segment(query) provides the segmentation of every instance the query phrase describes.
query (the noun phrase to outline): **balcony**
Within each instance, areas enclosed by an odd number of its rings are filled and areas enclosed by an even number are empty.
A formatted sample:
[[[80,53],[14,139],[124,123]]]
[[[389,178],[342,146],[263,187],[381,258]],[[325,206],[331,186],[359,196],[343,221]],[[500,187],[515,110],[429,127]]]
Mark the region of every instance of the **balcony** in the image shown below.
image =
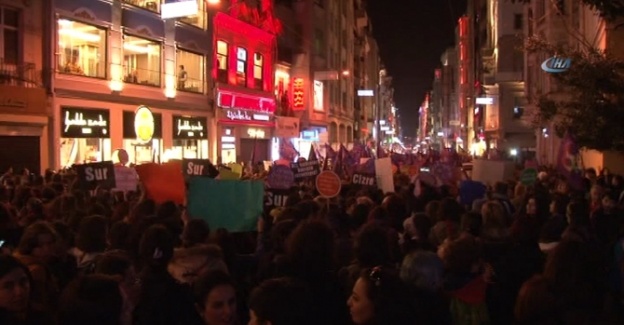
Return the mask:
[[[29,88],[37,88],[42,86],[42,75],[41,70],[37,70],[35,63],[28,63],[14,64],[5,62],[3,59],[0,59],[0,85],[4,85],[17,86]]]

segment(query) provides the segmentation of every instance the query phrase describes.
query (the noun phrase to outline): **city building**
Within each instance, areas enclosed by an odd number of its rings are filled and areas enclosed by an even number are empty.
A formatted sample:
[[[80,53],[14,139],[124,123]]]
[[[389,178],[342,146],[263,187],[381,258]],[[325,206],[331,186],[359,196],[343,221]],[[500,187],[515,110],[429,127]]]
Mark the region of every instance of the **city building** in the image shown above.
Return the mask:
[[[208,18],[208,8],[202,5],[191,15],[175,18],[175,11],[157,1],[119,0],[59,0],[44,2],[47,15],[45,65],[50,71],[45,81],[51,93],[52,129],[50,147],[54,167],[66,167],[76,163],[111,160],[115,149],[125,149],[134,163],[186,158],[211,158],[209,142],[209,120],[212,116],[210,101],[213,96],[207,67],[211,59],[212,46],[211,37]],[[148,127],[140,133],[138,127],[141,123]]]
[[[479,120],[478,127],[483,127],[485,140],[488,148],[494,148],[508,152],[531,152],[535,150],[535,136],[528,117],[524,112],[527,101],[524,91],[524,58],[522,49],[524,21],[522,4],[498,0],[476,1],[479,5],[475,8],[479,19],[483,19],[485,23],[477,22],[479,28],[475,34],[476,40],[475,53],[481,54],[477,61],[481,78],[475,78],[475,85],[478,91],[475,101],[475,120]],[[481,28],[484,24],[487,28]]]
[[[582,45],[578,42],[585,41],[595,48],[606,50],[613,54],[624,53],[621,49],[621,34],[607,27],[604,21],[595,12],[577,1],[560,1],[555,4],[548,1],[538,0],[524,6],[524,19],[527,23],[523,27],[527,36],[540,35],[547,41],[553,44],[567,44],[573,47]],[[540,94],[565,95],[562,88],[558,87],[550,75],[541,69],[542,62],[546,59],[543,55],[526,53],[525,58],[525,71],[526,77],[525,90],[529,103],[526,110],[530,112],[538,110],[536,103]],[[556,164],[561,140],[558,136],[551,122],[536,128],[537,148],[536,157],[541,164]],[[593,155],[582,157],[586,166],[601,167],[607,165],[605,156],[595,151]],[[615,165],[620,166],[621,157],[618,157]]]
[[[237,162],[247,162],[253,159],[253,163],[278,160],[279,140],[274,136],[277,132],[275,115],[277,104],[275,89],[275,70],[277,54],[277,34],[282,30],[281,23],[275,18],[271,0],[259,6],[250,6],[241,2],[232,5],[227,13],[221,12],[215,13],[213,21],[214,25],[215,63],[211,73],[214,81],[216,126],[217,134],[218,160],[224,163]],[[294,121],[294,127],[298,127],[298,121]]]
[[[44,33],[45,9],[42,1],[28,1],[0,0],[0,158],[0,172],[4,173],[12,167],[14,172],[20,174],[25,167],[32,173],[38,174],[50,166],[48,147],[50,136],[49,114],[47,102],[47,95],[42,83],[42,75],[44,71]]]
[[[395,117],[394,94],[394,89],[392,83],[392,78],[386,69],[382,67],[379,71],[378,97],[376,98],[377,102],[377,109],[379,110],[377,113],[377,125],[379,133],[375,133],[375,137],[378,137],[379,141],[382,142],[391,144],[395,133],[397,121]]]

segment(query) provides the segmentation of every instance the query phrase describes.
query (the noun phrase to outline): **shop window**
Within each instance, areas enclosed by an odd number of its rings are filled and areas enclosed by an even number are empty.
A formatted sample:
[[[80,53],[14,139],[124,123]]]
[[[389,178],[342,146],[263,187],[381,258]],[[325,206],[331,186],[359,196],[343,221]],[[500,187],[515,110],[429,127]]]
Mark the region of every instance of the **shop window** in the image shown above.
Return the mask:
[[[236,75],[236,84],[240,86],[247,86],[247,50],[238,46],[236,53],[237,54]]]
[[[224,41],[219,40],[217,43],[217,53],[216,58],[217,62],[217,81],[223,83],[228,83],[228,68],[229,64],[228,48],[229,48],[228,44]]]
[[[106,78],[106,33],[105,29],[90,25],[74,21],[63,19],[58,19],[58,70],[63,73],[81,75],[91,77]]]
[[[60,156],[62,167],[69,167],[75,164],[80,164],[111,160],[111,140],[107,138],[61,138],[61,151]]]
[[[254,85],[256,89],[262,90],[263,88],[263,58],[262,54],[258,53],[254,53]]]
[[[204,29],[206,28],[206,17],[207,15],[205,9],[205,5],[202,0],[199,5],[198,7],[198,11],[196,15],[187,16],[179,18],[179,21],[199,28]]]
[[[204,93],[204,74],[205,68],[204,60],[205,60],[203,55],[180,49],[176,51],[176,61],[178,66],[177,75],[177,90],[200,93]]]
[[[160,0],[122,0],[126,3],[152,11],[160,13]]]
[[[4,7],[0,7],[0,59],[2,59],[4,63],[13,64],[17,64],[19,55],[19,34],[18,30],[19,22],[19,11],[15,9]]]
[[[124,82],[152,86],[160,86],[161,82],[161,44],[153,41],[133,36],[124,35],[123,47],[124,49]]]

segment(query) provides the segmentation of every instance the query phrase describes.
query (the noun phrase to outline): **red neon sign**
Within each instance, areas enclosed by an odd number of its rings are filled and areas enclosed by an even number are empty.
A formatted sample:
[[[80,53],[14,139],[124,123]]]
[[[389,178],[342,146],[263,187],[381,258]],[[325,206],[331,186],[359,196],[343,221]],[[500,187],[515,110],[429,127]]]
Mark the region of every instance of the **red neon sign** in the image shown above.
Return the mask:
[[[304,110],[304,83],[303,78],[294,78],[293,81],[293,110]]]
[[[275,98],[264,97],[244,94],[219,90],[218,92],[217,103],[220,108],[234,108],[262,112],[270,113],[270,114],[274,113],[276,106]]]

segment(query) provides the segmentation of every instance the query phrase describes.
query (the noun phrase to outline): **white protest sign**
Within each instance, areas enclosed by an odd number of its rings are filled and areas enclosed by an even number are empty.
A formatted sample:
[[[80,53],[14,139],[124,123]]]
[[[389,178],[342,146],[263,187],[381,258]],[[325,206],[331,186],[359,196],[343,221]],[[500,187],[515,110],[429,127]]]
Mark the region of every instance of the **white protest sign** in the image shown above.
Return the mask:
[[[135,170],[131,168],[123,166],[115,166],[115,174],[116,186],[115,191],[120,191],[125,192],[132,191],[136,191],[138,183],[138,176]]]

